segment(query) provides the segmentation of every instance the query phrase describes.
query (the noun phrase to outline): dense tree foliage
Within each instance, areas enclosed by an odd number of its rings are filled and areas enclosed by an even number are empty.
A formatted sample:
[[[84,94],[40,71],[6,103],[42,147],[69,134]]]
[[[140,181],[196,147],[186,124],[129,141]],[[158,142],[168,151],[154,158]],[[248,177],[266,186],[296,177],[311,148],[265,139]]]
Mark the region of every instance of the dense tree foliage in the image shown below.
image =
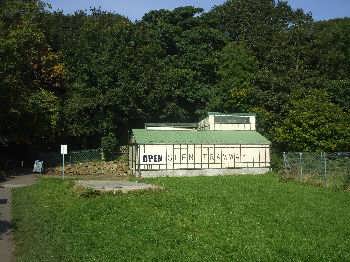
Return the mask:
[[[65,141],[77,148],[97,147],[110,140],[126,143],[129,129],[133,127],[142,127],[145,121],[198,121],[209,110],[229,112],[257,112],[259,130],[271,139],[275,148],[282,150],[350,150],[350,22],[348,18],[317,22],[300,9],[294,10],[284,1],[264,0],[230,0],[206,13],[202,9],[189,6],[168,10],[150,11],[139,21],[133,22],[120,15],[93,9],[88,13],[81,11],[68,15],[58,11],[51,11],[43,2],[35,0],[0,1],[0,141],[6,141],[10,144],[39,145],[41,150]]]

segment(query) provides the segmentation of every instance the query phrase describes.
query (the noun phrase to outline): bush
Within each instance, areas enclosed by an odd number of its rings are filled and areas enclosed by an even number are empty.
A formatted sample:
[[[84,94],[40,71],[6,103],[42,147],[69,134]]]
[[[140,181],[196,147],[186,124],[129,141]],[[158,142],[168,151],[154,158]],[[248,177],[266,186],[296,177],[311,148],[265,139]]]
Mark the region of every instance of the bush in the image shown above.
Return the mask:
[[[347,170],[347,173],[345,174],[344,183],[344,190],[349,191],[350,191],[350,170]]]
[[[283,162],[282,153],[278,152],[272,152],[271,157],[271,167],[273,171],[278,172],[283,171]]]
[[[4,171],[0,169],[0,181],[5,181],[6,179],[6,175]]]
[[[107,160],[112,160],[115,156],[116,148],[117,150],[118,141],[115,135],[115,134],[110,132],[106,135],[102,137],[101,142],[101,147],[103,151],[104,159]]]

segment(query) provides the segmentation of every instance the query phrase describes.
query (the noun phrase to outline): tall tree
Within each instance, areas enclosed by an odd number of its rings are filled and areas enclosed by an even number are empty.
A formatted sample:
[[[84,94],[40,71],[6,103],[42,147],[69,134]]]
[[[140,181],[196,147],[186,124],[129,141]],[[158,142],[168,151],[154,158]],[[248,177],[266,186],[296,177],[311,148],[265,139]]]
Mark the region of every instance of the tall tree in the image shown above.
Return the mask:
[[[58,100],[57,96],[62,88],[64,80],[65,70],[59,53],[53,52],[47,42],[44,34],[39,25],[40,17],[44,10],[44,6],[38,1],[1,1],[0,22],[1,27],[5,29],[0,31],[0,102],[1,106],[0,117],[1,122],[0,133],[7,138],[13,143],[35,143],[45,144],[50,142],[54,139],[56,132],[58,117]]]
[[[257,61],[254,55],[246,48],[244,44],[238,43],[228,43],[219,54],[217,58],[218,60],[218,74],[220,78],[212,91],[212,96],[213,100],[211,105],[212,110],[216,110],[228,112],[244,112],[252,110],[257,99],[256,96],[258,94],[255,89],[254,82],[254,75],[257,70]]]

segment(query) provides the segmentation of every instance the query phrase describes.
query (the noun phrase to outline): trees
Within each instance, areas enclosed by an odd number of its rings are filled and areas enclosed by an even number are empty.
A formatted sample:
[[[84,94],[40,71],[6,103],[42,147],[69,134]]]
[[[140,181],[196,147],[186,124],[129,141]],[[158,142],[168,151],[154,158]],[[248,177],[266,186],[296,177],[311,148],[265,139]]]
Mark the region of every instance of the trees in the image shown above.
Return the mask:
[[[254,83],[255,75],[254,75],[258,68],[256,59],[246,47],[243,43],[228,43],[218,55],[218,73],[219,79],[212,93],[214,98],[211,105],[212,110],[231,112],[246,112],[252,110],[258,95],[255,89]]]
[[[89,13],[79,11],[71,15],[49,11],[41,1],[0,1],[0,137],[15,143],[47,145],[65,141],[78,148],[100,146],[101,138],[117,133],[119,143],[127,143],[128,128],[141,127],[145,121],[197,121],[209,110],[232,112],[243,111],[253,111],[259,115],[258,128],[277,145],[294,150],[348,150],[350,128],[341,120],[347,121],[350,108],[349,19],[339,19],[314,23],[311,16],[298,9],[294,10],[284,1],[262,0],[231,0],[206,13],[202,9],[189,6],[168,10],[151,11],[135,23],[119,15],[92,8]],[[337,140],[327,133],[328,128]],[[317,108],[323,108],[322,113],[317,113]],[[326,128],[315,128],[322,123]],[[332,115],[342,118],[330,119]]]
[[[210,90],[217,78],[215,70],[217,66],[217,62],[215,58],[216,51],[220,50],[226,43],[226,38],[220,31],[206,26],[197,15],[203,10],[192,7],[184,7],[168,11],[164,10],[152,11],[144,16],[143,18],[136,26],[138,31],[142,29],[153,36],[150,42],[157,45],[157,49],[154,49],[153,57],[140,67],[151,71],[148,75],[152,76],[152,80],[148,77],[141,77],[139,83],[141,88],[145,90],[145,100],[148,103],[145,106],[145,120],[152,121],[196,121],[206,111],[210,98]],[[150,65],[154,69],[148,69]],[[149,42],[146,46],[150,46]]]
[[[40,14],[44,12],[43,7],[36,1],[5,1],[1,3],[0,20],[1,29],[0,36],[0,102],[1,106],[0,119],[1,121],[0,132],[3,136],[7,137],[10,143],[46,143],[54,138],[57,126],[58,99],[57,95],[62,87],[65,74],[65,70],[59,54],[53,52],[46,41],[45,36],[40,28],[39,23]]]
[[[128,88],[129,60],[132,49],[131,45],[132,25],[126,18],[94,9],[90,15],[77,13],[72,17],[68,17],[67,21],[76,21],[71,27],[62,33],[71,32],[73,39],[69,40],[70,45],[62,44],[62,52],[66,62],[67,72],[67,81],[68,87],[63,98],[62,118],[66,121],[62,123],[65,133],[61,135],[70,140],[76,146],[97,146],[104,133],[115,132],[123,121],[122,117],[125,113],[125,106],[128,106],[126,98],[129,92]],[[62,40],[67,37],[61,36]]]
[[[318,70],[323,81],[323,86],[331,96],[331,100],[349,112],[350,108],[350,59],[349,61],[350,53],[350,18],[345,18],[343,19],[337,19],[328,21],[318,22],[314,24],[314,31],[313,54],[314,65],[317,71]]]
[[[275,132],[275,140],[280,146],[286,150],[297,151],[313,151],[322,150],[327,152],[342,151],[350,151],[350,135],[349,128],[350,114],[343,111],[341,107],[331,102],[328,95],[323,91],[310,89],[307,93],[300,91],[293,95],[289,106],[286,106],[286,115],[282,122],[280,127],[276,127]]]

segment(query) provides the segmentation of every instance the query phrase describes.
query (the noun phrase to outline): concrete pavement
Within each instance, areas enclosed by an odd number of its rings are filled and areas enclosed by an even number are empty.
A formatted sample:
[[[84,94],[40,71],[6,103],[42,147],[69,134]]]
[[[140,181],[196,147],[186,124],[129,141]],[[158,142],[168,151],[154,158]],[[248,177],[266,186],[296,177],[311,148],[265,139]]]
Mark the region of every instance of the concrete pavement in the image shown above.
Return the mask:
[[[19,187],[28,186],[34,184],[36,180],[36,176],[31,174],[23,174],[15,176],[8,179],[7,181],[0,183],[0,257],[1,262],[11,262],[15,261],[14,254],[13,256],[14,247],[12,230],[11,217],[11,206],[12,200],[11,193],[11,189]]]

